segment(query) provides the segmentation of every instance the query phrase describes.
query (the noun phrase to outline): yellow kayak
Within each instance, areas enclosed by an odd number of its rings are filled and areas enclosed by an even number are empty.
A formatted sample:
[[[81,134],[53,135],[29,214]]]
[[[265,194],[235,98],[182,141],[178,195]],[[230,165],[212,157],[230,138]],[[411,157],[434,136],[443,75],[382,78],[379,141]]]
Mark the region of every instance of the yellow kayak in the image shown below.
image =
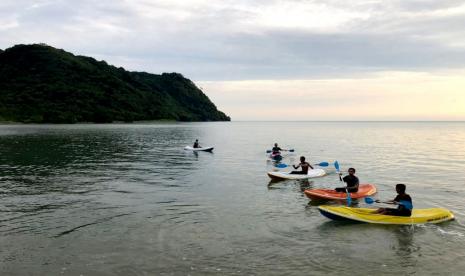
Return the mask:
[[[380,224],[409,225],[414,224],[437,223],[453,220],[454,216],[452,212],[446,209],[442,208],[417,209],[413,209],[411,217],[384,215],[374,213],[376,209],[368,208],[357,208],[342,206],[335,206],[323,205],[318,207],[321,214],[333,220],[350,220],[369,223]]]

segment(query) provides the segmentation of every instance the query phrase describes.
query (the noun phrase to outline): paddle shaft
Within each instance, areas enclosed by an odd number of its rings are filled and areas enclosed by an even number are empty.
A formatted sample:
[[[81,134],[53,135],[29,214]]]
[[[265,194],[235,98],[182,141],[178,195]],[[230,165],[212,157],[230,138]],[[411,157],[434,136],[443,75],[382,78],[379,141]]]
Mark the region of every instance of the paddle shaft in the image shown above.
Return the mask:
[[[344,182],[341,176],[340,169],[338,161],[335,161],[334,165],[338,174],[339,179],[343,184]],[[346,198],[347,202],[347,205],[350,206],[351,204],[351,199],[352,201],[350,193],[348,189],[348,187],[344,188],[346,189],[347,199]]]
[[[292,152],[296,151],[293,149],[288,149],[290,150],[285,149],[280,149],[283,151],[287,151]],[[273,151],[271,150],[266,150],[266,153],[270,153]]]
[[[323,167],[325,167],[329,166],[329,163],[327,162],[322,162],[318,163],[313,165],[315,165]],[[280,168],[285,168],[289,166],[289,165],[283,163],[279,163],[274,166]]]
[[[401,203],[403,202],[387,201],[377,201],[372,199],[372,198],[367,197],[366,196],[365,201],[368,204],[379,203],[383,204],[398,205],[404,205],[404,206],[406,205]]]

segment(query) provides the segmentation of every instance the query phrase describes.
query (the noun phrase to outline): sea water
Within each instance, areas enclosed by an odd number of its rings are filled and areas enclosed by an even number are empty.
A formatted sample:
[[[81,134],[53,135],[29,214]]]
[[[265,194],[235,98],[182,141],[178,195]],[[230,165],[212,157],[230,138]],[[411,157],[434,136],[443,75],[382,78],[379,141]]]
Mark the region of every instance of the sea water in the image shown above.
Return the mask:
[[[334,275],[363,274],[370,275],[441,274],[462,275],[465,270],[465,199],[465,122],[213,122],[209,123],[179,123],[43,125],[0,125],[0,275]],[[316,202],[312,202],[302,193],[307,188],[333,188],[341,185],[333,166],[327,167],[328,176],[307,181],[270,182],[266,172],[275,169],[265,153],[276,141],[282,148],[295,149],[295,153],[287,155],[282,162],[295,165],[302,154],[311,163],[338,161],[345,172],[350,167],[356,168],[361,183],[374,183],[379,190],[375,198],[386,200],[395,198],[395,183],[405,183],[416,208],[444,207],[454,211],[457,220],[437,225],[411,226],[390,226],[336,222],[319,215]],[[203,152],[195,153],[182,149],[187,145],[192,145],[197,138],[202,146],[215,146],[213,153]],[[378,207],[360,202],[359,207]]]

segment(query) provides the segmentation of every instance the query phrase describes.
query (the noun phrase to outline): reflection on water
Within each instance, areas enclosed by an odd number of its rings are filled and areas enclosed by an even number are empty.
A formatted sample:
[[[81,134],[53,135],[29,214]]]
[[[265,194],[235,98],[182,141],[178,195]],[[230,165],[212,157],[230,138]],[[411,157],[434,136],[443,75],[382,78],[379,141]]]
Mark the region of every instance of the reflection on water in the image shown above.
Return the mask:
[[[398,241],[397,245],[393,247],[397,255],[401,258],[401,262],[399,265],[403,267],[414,267],[416,263],[416,257],[419,257],[415,253],[420,251],[420,246],[414,243],[414,238],[415,226],[403,226],[395,229],[394,234]]]
[[[61,274],[80,275],[207,275],[306,275],[347,274],[357,270],[367,274],[460,274],[465,268],[465,230],[461,221],[464,216],[465,123],[238,123],[127,124],[116,125],[0,126],[0,255],[2,275],[23,275],[28,274],[51,275]],[[317,206],[321,204],[345,204],[345,202],[312,202],[302,193],[307,188],[333,188],[340,185],[335,169],[327,166],[328,176],[304,181],[271,181],[265,172],[275,169],[264,153],[275,141],[286,148],[295,148],[297,153],[286,156],[281,162],[290,165],[301,155],[306,156],[310,163],[339,161],[343,169],[354,166],[362,183],[376,183],[380,200],[395,197],[394,184],[404,182],[417,208],[442,206],[455,212],[458,221],[438,225],[416,226],[385,226],[331,221],[320,215]],[[202,145],[215,145],[214,153],[185,151],[184,146],[192,144],[198,138]],[[362,201],[353,200],[353,206],[370,207]]]
[[[307,180],[309,179],[295,180],[287,180],[271,179],[268,183],[268,188],[269,190],[278,189],[282,189],[286,187],[288,185],[300,187],[300,191],[303,192],[307,189],[312,189],[313,187],[313,181]]]

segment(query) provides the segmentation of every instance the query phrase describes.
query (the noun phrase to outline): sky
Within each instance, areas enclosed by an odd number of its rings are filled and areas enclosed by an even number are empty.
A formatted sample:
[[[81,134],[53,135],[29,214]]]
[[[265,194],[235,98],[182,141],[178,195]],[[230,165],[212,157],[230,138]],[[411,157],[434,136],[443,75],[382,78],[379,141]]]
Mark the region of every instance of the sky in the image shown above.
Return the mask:
[[[76,54],[89,56],[132,71],[143,71],[159,74],[163,72],[179,72],[196,83],[220,109],[236,120],[465,120],[465,13],[465,2],[453,0],[393,0],[389,1],[367,0],[338,1],[334,0],[254,0],[208,0],[77,0],[0,0],[0,48],[4,49],[17,44],[44,43]]]

